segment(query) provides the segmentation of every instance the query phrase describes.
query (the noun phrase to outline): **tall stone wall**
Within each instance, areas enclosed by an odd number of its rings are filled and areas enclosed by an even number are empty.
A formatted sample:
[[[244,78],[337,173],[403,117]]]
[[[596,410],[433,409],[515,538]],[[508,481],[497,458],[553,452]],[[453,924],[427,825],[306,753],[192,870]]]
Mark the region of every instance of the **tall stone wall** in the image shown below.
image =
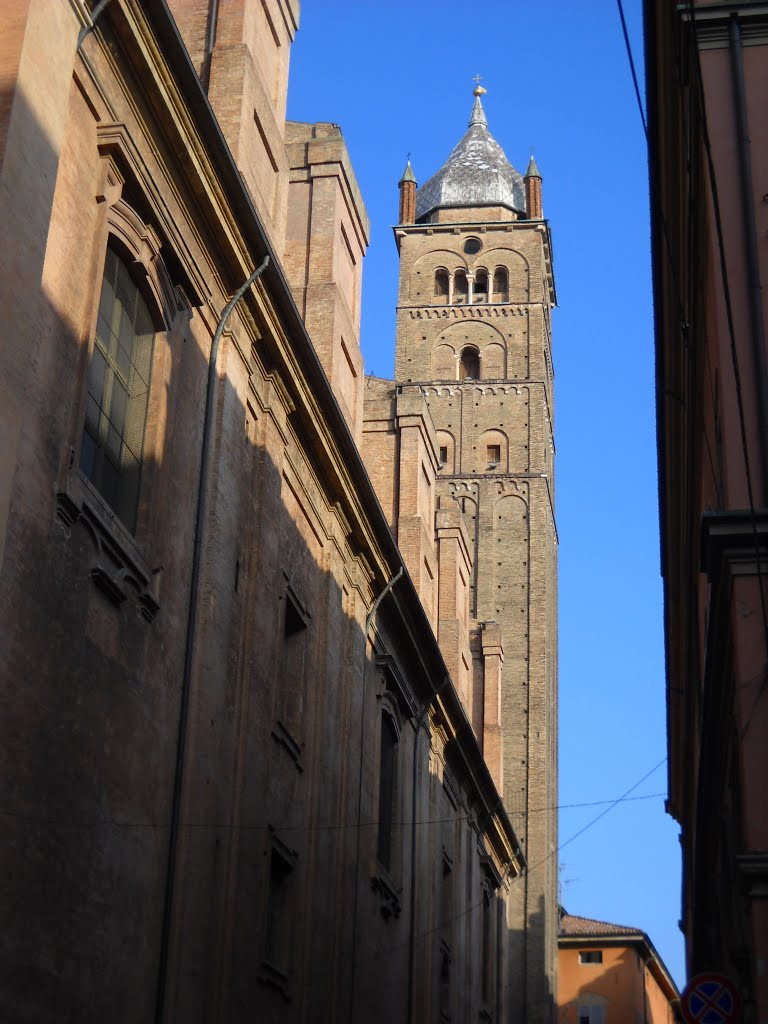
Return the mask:
[[[516,838],[465,718],[418,595],[406,574],[383,593],[404,566],[343,415],[278,264],[280,230],[249,145],[231,147],[243,165],[234,167],[164,4],[111,0],[78,51],[78,32],[89,23],[90,5],[30,0],[7,65],[14,75],[0,175],[0,197],[6,245],[0,258],[0,300],[11,344],[1,346],[3,451],[0,460],[0,781],[0,873],[6,885],[0,947],[0,1020],[297,1022],[414,1019],[499,1017],[499,972],[484,966],[505,955],[504,902],[523,864]],[[88,464],[86,430],[105,373],[101,344],[111,347],[110,386],[101,391],[105,451],[115,459],[123,407],[105,392],[147,400],[140,443],[136,515],[128,518]],[[259,70],[260,90],[273,73],[252,25],[291,5],[220,3],[218,43],[247,108],[247,62]],[[433,478],[421,514],[434,510],[435,448],[419,402],[407,418]],[[198,70],[202,20],[216,5],[174,4]],[[223,309],[266,254],[271,261],[225,323]],[[148,310],[138,334],[112,315],[119,304]],[[138,335],[152,353],[144,377],[125,358]],[[108,254],[123,268],[125,288],[115,299],[105,268]],[[277,125],[280,103],[267,95]]]

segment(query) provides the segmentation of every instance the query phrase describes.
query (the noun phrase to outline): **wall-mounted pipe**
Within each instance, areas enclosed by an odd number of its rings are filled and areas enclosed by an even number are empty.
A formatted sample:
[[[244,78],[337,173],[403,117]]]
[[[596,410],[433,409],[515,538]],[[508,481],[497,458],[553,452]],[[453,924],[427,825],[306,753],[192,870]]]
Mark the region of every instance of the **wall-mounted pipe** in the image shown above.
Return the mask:
[[[109,2],[109,0],[100,0],[93,9],[90,16],[90,22],[82,27],[78,36],[76,51],[78,51],[87,35],[95,29],[95,23],[102,12]]]
[[[217,377],[216,366],[220,341],[227,322],[235,306],[267,267],[271,258],[267,254],[263,261],[232,297],[224,309],[216,329],[210,351],[204,416],[190,589],[185,645],[184,664],[180,698],[179,718],[164,898],[155,1010],[155,1023],[162,1024],[164,1017],[171,927],[174,907],[174,893],[187,732],[192,670],[194,652],[203,539],[207,509],[207,491],[211,444],[213,437],[214,412]]]

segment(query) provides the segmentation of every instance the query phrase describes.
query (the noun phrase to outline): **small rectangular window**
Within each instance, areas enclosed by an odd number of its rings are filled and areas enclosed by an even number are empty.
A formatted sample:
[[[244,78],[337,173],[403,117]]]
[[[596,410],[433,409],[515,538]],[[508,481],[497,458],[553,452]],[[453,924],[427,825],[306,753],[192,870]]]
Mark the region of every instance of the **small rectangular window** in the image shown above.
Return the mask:
[[[448,460],[448,446],[440,446],[439,453],[439,460],[441,464],[445,465]]]
[[[579,1024],[604,1024],[604,1009],[602,1005],[594,1004],[590,1005],[580,1005],[578,1009],[578,1020]]]
[[[501,459],[501,445],[487,445],[487,456],[488,462],[498,464]]]
[[[482,996],[483,1002],[488,1002],[490,997],[491,945],[491,898],[489,890],[484,886],[482,904]]]
[[[298,740],[302,726],[309,625],[309,615],[292,592],[288,590],[284,596],[285,605],[283,627],[283,639],[280,668],[280,703],[277,717],[294,739]]]
[[[603,961],[603,956],[602,951],[598,950],[579,951],[579,964],[601,964]]]
[[[396,766],[398,743],[398,734],[392,717],[386,713],[381,716],[379,779],[379,826],[377,852],[379,861],[384,868],[391,871],[392,863],[392,837],[396,788]]]

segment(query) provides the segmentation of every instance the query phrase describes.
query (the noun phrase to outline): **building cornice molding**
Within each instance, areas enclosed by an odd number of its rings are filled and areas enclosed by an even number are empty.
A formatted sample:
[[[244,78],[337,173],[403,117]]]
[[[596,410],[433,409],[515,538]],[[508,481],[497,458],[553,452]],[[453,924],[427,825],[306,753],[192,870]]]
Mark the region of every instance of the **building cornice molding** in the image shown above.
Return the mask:
[[[693,14],[689,3],[677,4],[683,21],[693,23],[700,50],[726,48],[729,44],[729,24],[734,15],[739,18],[743,46],[748,47],[768,44],[768,3],[723,2],[725,3],[704,6],[694,5]]]

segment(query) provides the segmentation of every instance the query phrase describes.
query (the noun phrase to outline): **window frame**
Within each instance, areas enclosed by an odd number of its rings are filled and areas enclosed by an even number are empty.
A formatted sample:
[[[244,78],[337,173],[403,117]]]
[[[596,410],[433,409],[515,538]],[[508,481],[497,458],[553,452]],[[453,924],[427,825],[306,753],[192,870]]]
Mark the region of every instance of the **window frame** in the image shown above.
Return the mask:
[[[379,722],[377,806],[377,822],[376,857],[378,863],[391,879],[395,865],[394,828],[397,817],[396,811],[399,804],[398,793],[399,774],[398,767],[401,732],[398,716],[388,702],[383,702]],[[384,747],[385,729],[394,739],[391,748],[391,771],[388,778],[389,798],[385,816],[383,812],[383,791],[385,782],[384,771]],[[386,834],[386,850],[383,849],[382,836]],[[386,833],[384,829],[385,822],[387,826]]]
[[[80,356],[67,441],[62,449],[55,492],[55,513],[68,531],[77,521],[83,524],[93,540],[90,575],[94,583],[115,605],[121,605],[130,594],[136,598],[140,615],[150,623],[158,610],[160,573],[150,567],[161,559],[150,551],[157,512],[155,470],[148,470],[146,453],[158,440],[157,422],[173,340],[187,332],[193,305],[181,284],[174,288],[163,257],[161,235],[122,197],[126,180],[111,152],[116,148],[124,157],[125,140],[122,127],[107,126],[100,170],[95,199],[103,211],[87,261],[88,269],[84,287],[89,299],[80,326]],[[89,375],[91,370],[107,252],[112,245],[125,262],[148,307],[155,330],[143,447],[143,466],[138,490],[137,511],[133,530],[127,526],[80,464],[84,438]],[[194,287],[182,269],[180,277],[197,303]]]
[[[481,378],[481,359],[480,350],[474,345],[468,344],[463,346],[459,354],[459,361],[458,365],[459,373],[459,380],[462,382],[466,381],[468,382],[479,381]],[[472,368],[477,370],[476,374],[470,374],[465,360],[465,354],[471,353],[474,359]]]
[[[603,961],[603,953],[602,949],[582,949],[578,951],[579,964],[589,966],[602,965]]]
[[[73,445],[73,469],[97,513],[121,542],[128,541],[141,555],[147,549],[151,535],[151,501],[154,489],[152,481],[153,474],[147,465],[147,449],[154,456],[157,429],[154,422],[161,385],[159,366],[167,360],[174,335],[186,331],[191,315],[191,306],[181,288],[174,288],[162,254],[162,242],[159,235],[122,196],[124,179],[110,159],[106,174],[118,177],[112,190],[103,189],[109,195],[103,232],[94,257],[95,266],[90,291],[91,300],[86,351],[81,374],[76,421],[77,432]],[[108,250],[110,246],[120,255],[146,303],[155,328],[142,453],[142,464],[134,529],[130,529],[81,466],[88,392],[88,379],[93,361],[102,287]]]
[[[96,314],[97,322],[91,336],[85,390],[85,406],[78,464],[80,471],[132,537],[136,535],[141,494],[147,426],[150,416],[150,401],[155,345],[158,334],[165,332],[166,325],[160,317],[158,311],[131,264],[130,254],[114,234],[110,233],[106,249]],[[112,500],[103,481],[97,482],[105,463],[110,463],[116,469],[105,445],[88,425],[88,407],[92,397],[91,384],[96,356],[100,354],[105,364],[104,383],[98,419],[106,418],[110,423],[115,413],[113,389],[116,381],[138,374],[137,361],[133,352],[129,354],[130,368],[126,373],[108,350],[109,346],[101,336],[99,322],[101,318],[109,264],[110,254],[118,261],[144,307],[152,328],[151,336],[134,332],[134,339],[149,338],[146,377],[146,391],[140,432],[141,438],[136,457],[138,478],[130,507]],[[115,473],[118,486],[124,484],[128,474],[124,469]],[[127,447],[127,425],[119,434],[120,448]],[[89,443],[91,447],[90,469],[85,466],[85,450]],[[126,380],[126,405],[136,397],[129,392]],[[108,325],[109,332],[113,334],[112,325]]]

